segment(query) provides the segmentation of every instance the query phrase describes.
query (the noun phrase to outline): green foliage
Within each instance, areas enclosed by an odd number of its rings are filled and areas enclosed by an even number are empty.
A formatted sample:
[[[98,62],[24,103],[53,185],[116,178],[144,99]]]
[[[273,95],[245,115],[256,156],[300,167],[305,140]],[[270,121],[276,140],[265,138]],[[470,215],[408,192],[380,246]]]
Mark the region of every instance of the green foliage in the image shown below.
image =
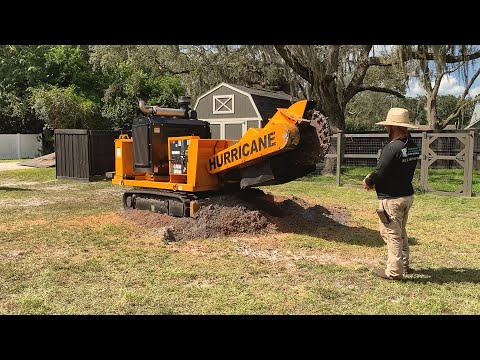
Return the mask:
[[[114,67],[110,68],[104,70],[104,74],[110,84],[104,93],[102,110],[102,115],[113,123],[116,127],[129,127],[138,111],[138,97],[147,100],[148,104],[157,104],[166,107],[177,107],[178,97],[185,94],[185,90],[181,84],[179,78],[175,76],[163,76],[157,77],[152,75],[148,69],[141,69],[126,61],[116,63]]]
[[[410,118],[412,122],[417,124],[424,125],[428,124],[426,113],[426,99],[423,95],[415,98],[406,98],[399,102],[399,106],[402,107],[407,108],[409,111]]]
[[[186,93],[194,99],[200,94],[210,89],[221,82],[228,82],[241,85],[258,86],[273,90],[290,91],[289,77],[291,73],[284,65],[277,61],[271,60],[276,56],[272,56],[265,47],[245,45],[157,45],[153,46],[141,45],[117,45],[111,46],[99,45],[90,47],[91,53],[90,59],[94,69],[99,70],[104,73],[111,71],[121,62],[126,62],[138,69],[142,69],[152,76],[156,77],[173,76],[178,75],[186,89]]]
[[[405,98],[398,102],[403,107],[409,109],[410,117],[416,124],[427,125],[428,123],[426,111],[426,99],[423,95],[415,98]],[[446,120],[448,116],[454,112],[458,103],[461,98],[460,96],[448,95],[437,96],[437,117],[442,121]],[[465,106],[458,119],[456,120],[462,124],[467,124],[472,115],[474,107],[473,103],[472,103]],[[461,129],[461,126],[457,127]]]
[[[71,87],[75,89],[75,93],[83,98],[82,103],[83,111],[91,112],[94,106],[88,102],[99,103],[103,79],[99,77],[94,77],[93,72],[89,63],[87,49],[79,46],[65,45],[38,45],[33,46],[27,45],[8,45],[0,47],[0,131],[7,132],[37,132],[42,130],[42,120],[46,115],[46,110],[44,106],[42,117],[36,116],[31,106],[32,94],[34,94],[38,105],[40,94],[55,88],[59,90]],[[89,124],[84,117],[77,122]],[[72,123],[70,118],[64,123]],[[66,100],[65,96],[59,102]],[[49,118],[53,120],[51,113]]]
[[[403,107],[409,109],[411,121],[418,124],[426,124],[425,99],[424,97],[400,99],[394,96],[389,94],[366,91],[358,94],[348,103],[346,115],[346,132],[361,132],[375,130],[383,130],[383,127],[375,125],[375,123],[384,120],[389,109],[393,107]]]
[[[45,67],[47,74],[47,80],[49,84],[65,87],[73,84],[80,88],[87,89],[91,87],[92,73],[88,61],[88,55],[79,47],[60,45],[62,46],[52,46],[45,54]],[[50,78],[55,74],[55,79]]]
[[[450,114],[454,113],[461,98],[459,95],[458,97],[451,95],[447,95],[443,96],[437,96],[437,115],[439,120],[443,121],[448,118]],[[467,100],[463,100],[463,102],[467,102],[467,105],[463,109],[456,121],[461,126],[456,126],[460,129],[462,124],[467,125],[473,113],[474,106],[473,102]]]
[[[345,119],[346,131],[351,132],[361,132],[381,129],[375,125],[375,122],[381,121],[391,107],[396,106],[404,100],[397,97],[389,93],[369,91],[363,91],[358,93],[346,104]],[[364,82],[373,86],[395,90],[400,93],[404,93],[406,84],[404,76],[393,68],[389,67],[370,67],[367,72]]]
[[[25,91],[32,86],[36,86],[41,78],[45,78],[44,67],[44,60],[42,54],[46,51],[46,46],[0,46],[0,116],[7,119],[8,127],[23,125],[20,119],[24,119],[27,115],[29,109],[26,103]]]
[[[156,104],[167,107],[177,107],[177,98],[182,95],[191,95],[193,100],[201,93],[223,81],[237,84],[283,91],[304,98],[312,98],[313,85],[302,79],[282,60],[273,46],[231,45],[122,45],[118,46],[54,45],[0,45],[0,132],[41,132],[44,128],[44,119],[49,119],[46,127],[59,126],[70,126],[96,128],[129,127],[133,119],[139,112],[137,98],[144,98],[148,104]],[[383,118],[390,107],[399,106],[409,108],[413,121],[426,125],[425,98],[399,99],[390,94],[362,91],[345,104],[345,122],[347,130],[356,132],[378,129],[373,123]],[[405,75],[395,67],[379,67],[371,66],[365,74],[364,83],[377,87],[392,89],[401,93],[405,90]],[[341,89],[351,81],[361,46],[342,46],[339,55],[343,60],[337,74],[337,90],[329,101],[341,101],[342,95]],[[295,57],[302,58],[308,68],[313,68],[319,59],[329,59],[327,46],[295,46]],[[458,99],[452,96],[437,98],[439,119],[444,119],[452,112]],[[469,106],[461,115],[465,119],[470,116],[473,106]],[[74,113],[81,117],[74,119]],[[55,100],[53,95],[61,97]]]
[[[97,121],[99,110],[97,105],[93,101],[75,93],[73,86],[70,86],[65,89],[53,86],[49,89],[32,89],[32,94],[30,99],[37,116],[44,121],[47,126],[52,129],[69,128],[102,128],[105,124]]]
[[[360,132],[378,129],[375,125],[375,122],[381,121],[393,104],[397,102],[397,98],[389,94],[366,91],[358,93],[347,105],[346,114],[346,131],[351,132]]]
[[[360,132],[374,130],[381,130],[384,128],[375,125],[375,123],[384,119],[388,111],[392,107],[403,107],[409,110],[411,121],[416,124],[424,125],[428,124],[426,113],[426,99],[423,95],[415,98],[407,98],[401,99],[389,94],[366,91],[358,94],[347,104],[346,111],[346,132]],[[456,105],[460,98],[452,95],[437,96],[437,104],[438,118],[444,120],[455,110]],[[463,114],[460,117],[460,122],[463,116],[463,123],[466,123],[471,117],[474,106],[470,105],[465,107]]]

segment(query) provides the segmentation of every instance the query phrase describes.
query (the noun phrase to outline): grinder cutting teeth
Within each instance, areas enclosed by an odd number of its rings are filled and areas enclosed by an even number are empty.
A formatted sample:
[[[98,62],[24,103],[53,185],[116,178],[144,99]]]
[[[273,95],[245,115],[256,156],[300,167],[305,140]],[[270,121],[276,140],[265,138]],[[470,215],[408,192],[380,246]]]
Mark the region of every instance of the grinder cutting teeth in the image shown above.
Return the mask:
[[[295,152],[297,155],[297,159],[298,163],[306,165],[316,164],[323,159],[325,154],[327,153],[330,142],[330,133],[327,118],[318,110],[312,109],[307,111],[306,119],[302,119],[299,124],[300,134],[300,141]]]
[[[316,170],[316,164],[323,160],[327,152],[330,144],[330,131],[327,119],[319,110],[314,109],[315,102],[311,101],[301,101],[296,103],[287,109],[278,109],[278,113],[271,119],[272,124],[276,121],[275,117],[281,114],[285,117],[294,121],[298,131],[298,138],[295,139],[296,144],[295,148],[290,151],[281,153],[273,156],[260,163],[241,169],[241,188],[255,186],[281,184],[300,178]]]

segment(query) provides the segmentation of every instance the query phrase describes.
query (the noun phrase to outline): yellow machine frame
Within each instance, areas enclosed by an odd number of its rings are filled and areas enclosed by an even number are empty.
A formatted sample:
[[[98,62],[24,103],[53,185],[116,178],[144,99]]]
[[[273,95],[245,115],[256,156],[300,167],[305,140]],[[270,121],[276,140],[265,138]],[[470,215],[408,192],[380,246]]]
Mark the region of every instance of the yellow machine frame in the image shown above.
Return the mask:
[[[294,104],[287,109],[279,109],[264,128],[250,128],[239,141],[212,139],[201,139],[197,136],[168,137],[168,150],[170,167],[172,163],[170,155],[172,142],[184,140],[188,140],[188,158],[186,174],[174,174],[171,168],[168,176],[158,176],[148,173],[134,172],[133,151],[133,143],[134,139],[128,138],[124,135],[115,140],[115,175],[111,183],[120,185],[147,188],[189,192],[199,192],[223,189],[223,173],[227,170],[248,166],[264,160],[271,156],[294,148],[300,140],[299,130],[297,126],[299,122],[303,121],[302,116],[308,103],[305,99]]]

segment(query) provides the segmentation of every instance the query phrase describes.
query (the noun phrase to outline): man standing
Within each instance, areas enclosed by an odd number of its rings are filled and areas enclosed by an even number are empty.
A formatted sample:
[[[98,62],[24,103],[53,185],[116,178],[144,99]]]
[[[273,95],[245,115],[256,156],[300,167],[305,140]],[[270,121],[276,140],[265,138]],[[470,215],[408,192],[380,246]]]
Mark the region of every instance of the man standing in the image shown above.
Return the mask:
[[[399,280],[403,278],[405,273],[413,272],[409,266],[409,247],[406,229],[406,225],[409,211],[413,203],[413,191],[412,180],[420,152],[419,148],[415,145],[408,131],[409,128],[417,128],[410,123],[408,110],[401,108],[391,108],[388,113],[386,120],[375,124],[385,125],[391,141],[383,148],[375,171],[365,177],[363,184],[367,191],[375,188],[379,202],[380,233],[388,248],[388,256],[386,269],[373,269],[373,274],[382,278],[392,280]]]

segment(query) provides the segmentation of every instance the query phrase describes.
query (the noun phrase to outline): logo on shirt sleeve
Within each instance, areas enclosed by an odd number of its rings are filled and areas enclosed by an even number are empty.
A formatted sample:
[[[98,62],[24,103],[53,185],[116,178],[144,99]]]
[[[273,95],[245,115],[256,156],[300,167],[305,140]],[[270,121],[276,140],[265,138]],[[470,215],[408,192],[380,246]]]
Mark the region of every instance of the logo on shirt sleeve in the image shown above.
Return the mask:
[[[420,155],[420,149],[417,147],[411,147],[409,148],[403,148],[401,149],[402,159],[403,157],[402,162],[416,161]]]

